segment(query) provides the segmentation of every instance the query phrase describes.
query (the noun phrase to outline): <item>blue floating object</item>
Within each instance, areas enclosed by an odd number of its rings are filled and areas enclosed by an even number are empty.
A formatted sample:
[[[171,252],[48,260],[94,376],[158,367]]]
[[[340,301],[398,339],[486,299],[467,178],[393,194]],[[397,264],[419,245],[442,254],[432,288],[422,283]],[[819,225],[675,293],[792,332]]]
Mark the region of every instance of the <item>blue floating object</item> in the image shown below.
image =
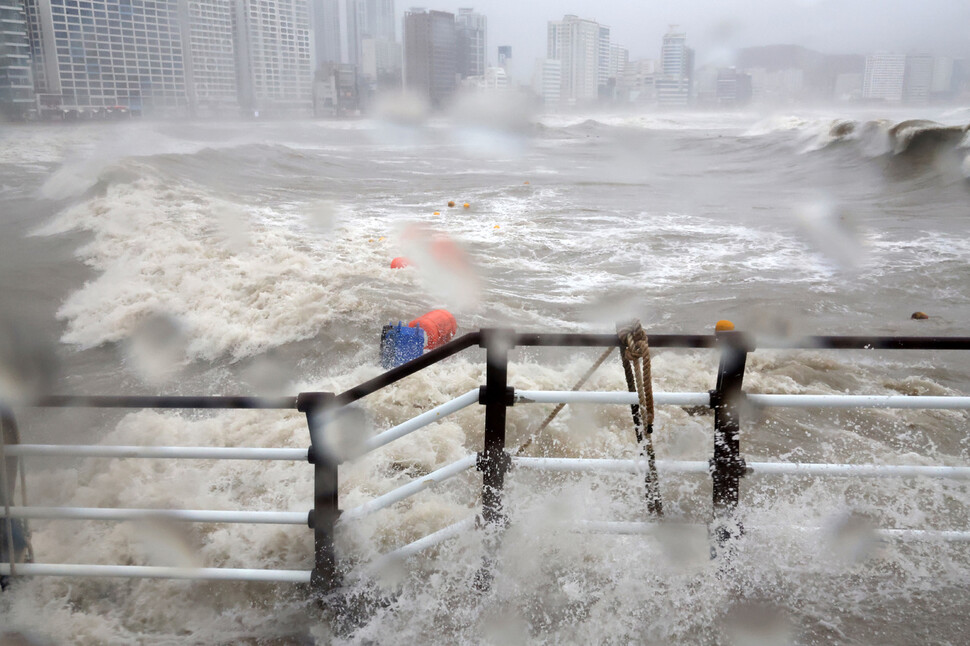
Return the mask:
[[[420,327],[410,327],[400,322],[396,325],[385,325],[382,330],[380,352],[381,364],[384,369],[396,367],[421,356],[425,345],[424,332]]]

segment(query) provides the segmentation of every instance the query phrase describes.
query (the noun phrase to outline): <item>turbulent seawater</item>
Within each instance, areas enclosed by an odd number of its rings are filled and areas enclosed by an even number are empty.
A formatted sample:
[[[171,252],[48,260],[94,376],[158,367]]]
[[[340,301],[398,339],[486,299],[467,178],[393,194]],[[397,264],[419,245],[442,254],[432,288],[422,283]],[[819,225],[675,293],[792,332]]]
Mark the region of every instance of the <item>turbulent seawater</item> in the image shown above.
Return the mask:
[[[292,394],[307,390],[344,390],[380,373],[377,347],[381,326],[445,306],[465,331],[493,325],[533,331],[612,331],[615,321],[637,316],[651,333],[709,333],[721,317],[759,334],[967,335],[970,307],[970,109],[918,113],[685,114],[546,116],[536,118],[205,123],[138,122],[76,126],[5,126],[0,134],[0,397],[11,401],[40,392],[95,394]],[[646,520],[640,479],[632,475],[539,476],[526,470],[510,475],[507,502],[512,521],[499,547],[493,590],[481,595],[471,585],[483,555],[481,533],[473,529],[403,565],[362,574],[377,556],[476,513],[481,477],[472,471],[339,530],[339,548],[349,587],[365,599],[357,623],[321,612],[295,585],[47,578],[20,581],[0,597],[0,626],[65,643],[610,643],[861,644],[964,643],[970,624],[970,547],[965,543],[876,541],[868,528],[969,529],[970,492],[962,481],[746,478],[739,515],[749,530],[730,559],[711,560],[704,525],[711,515],[709,477],[665,475],[661,484],[670,527],[648,537],[574,534],[568,520]],[[312,505],[312,472],[307,464],[280,462],[32,459],[26,465],[31,505],[307,511]],[[819,411],[774,409],[744,419],[741,444],[747,460],[964,465],[970,458],[968,413],[960,411]],[[38,562],[310,569],[313,537],[305,527],[34,521],[33,544]],[[306,421],[296,412],[55,412],[17,407],[24,442],[307,447]],[[750,356],[745,381],[749,393],[970,394],[970,357],[949,353],[759,351]],[[483,411],[472,407],[341,468],[340,503],[346,510],[481,448]],[[483,354],[472,350],[362,400],[352,435],[378,432],[484,383]],[[637,455],[628,407],[569,406],[525,451],[525,455],[626,458]],[[509,379],[519,389],[569,389],[597,356],[595,351],[514,350]],[[707,460],[712,448],[712,417],[659,408],[655,436],[658,458]],[[717,357],[706,351],[659,351],[652,358],[656,390],[705,391],[713,387]],[[532,404],[509,409],[509,445],[519,446],[552,408]],[[623,390],[623,372],[615,358],[597,372],[586,389]],[[392,257],[417,258],[419,266],[392,271]]]

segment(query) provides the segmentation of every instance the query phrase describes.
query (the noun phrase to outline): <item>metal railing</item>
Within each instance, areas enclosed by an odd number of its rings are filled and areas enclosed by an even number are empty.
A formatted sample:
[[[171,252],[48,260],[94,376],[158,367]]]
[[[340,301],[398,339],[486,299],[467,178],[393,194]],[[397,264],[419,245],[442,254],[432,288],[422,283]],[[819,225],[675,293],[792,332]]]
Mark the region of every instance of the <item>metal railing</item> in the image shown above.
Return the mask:
[[[508,523],[503,507],[504,480],[511,468],[565,472],[602,471],[641,473],[645,469],[642,460],[513,457],[506,449],[506,410],[515,404],[545,403],[638,405],[635,392],[573,392],[516,390],[508,386],[508,355],[515,347],[608,347],[622,345],[613,334],[519,334],[510,330],[486,329],[456,339],[412,361],[342,393],[309,392],[286,398],[232,397],[132,397],[48,396],[31,403],[39,407],[198,409],[259,409],[298,410],[306,415],[310,439],[310,449],[281,448],[121,446],[6,444],[0,460],[6,474],[2,483],[5,530],[9,538],[13,519],[60,519],[114,521],[157,519],[183,522],[309,525],[314,533],[314,566],[312,571],[24,563],[0,562],[0,575],[110,576],[310,583],[316,591],[328,592],[342,580],[334,540],[339,523],[348,523],[395,504],[431,486],[475,468],[482,473],[481,514],[453,524],[387,554],[369,566],[374,569],[392,559],[406,558],[478,525],[500,529]],[[720,332],[715,335],[648,335],[652,348],[716,348],[721,354],[715,389],[698,393],[654,393],[655,405],[710,407],[714,412],[712,459],[708,462],[657,460],[658,470],[674,473],[710,474],[712,481],[712,534],[722,544],[740,530],[730,519],[738,504],[741,477],[768,475],[970,479],[970,467],[762,462],[746,463],[741,455],[739,437],[743,407],[882,408],[970,409],[970,397],[871,395],[787,395],[743,393],[742,384],[747,354],[757,349],[926,350],[970,350],[970,337],[809,337],[793,340],[759,340],[739,332]],[[17,468],[23,476],[23,459],[54,456],[89,458],[205,459],[310,461],[314,470],[313,509],[307,512],[122,509],[13,506]],[[335,411],[474,345],[486,352],[486,384],[366,440],[367,453],[476,403],[485,406],[483,450],[472,454],[354,508],[340,511],[337,493],[341,458],[326,449],[327,424]],[[970,540],[970,532],[886,529],[882,536],[913,541],[930,535],[947,540]],[[577,530],[646,533],[657,523],[627,523],[615,521],[585,521]],[[4,416],[4,438],[15,436],[16,421],[8,411]]]

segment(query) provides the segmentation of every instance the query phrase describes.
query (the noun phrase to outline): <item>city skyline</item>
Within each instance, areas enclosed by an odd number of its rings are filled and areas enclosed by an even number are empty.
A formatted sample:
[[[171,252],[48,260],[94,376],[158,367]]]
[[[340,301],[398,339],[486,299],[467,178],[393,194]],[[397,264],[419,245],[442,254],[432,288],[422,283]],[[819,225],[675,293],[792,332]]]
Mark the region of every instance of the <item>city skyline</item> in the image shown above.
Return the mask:
[[[741,48],[778,44],[795,44],[827,54],[918,53],[970,58],[970,39],[964,37],[965,25],[970,24],[970,4],[946,0],[927,0],[917,5],[903,0],[876,2],[857,2],[849,6],[830,0],[798,0],[789,4],[766,0],[751,0],[742,7],[726,6],[715,0],[659,0],[648,5],[634,2],[591,3],[574,0],[533,0],[526,4],[505,0],[481,0],[477,2],[442,0],[427,8],[457,13],[458,8],[470,6],[489,17],[489,64],[496,64],[496,45],[510,45],[517,54],[509,73],[515,82],[528,83],[536,60],[545,57],[547,23],[571,13],[611,28],[611,41],[628,48],[630,60],[659,59],[662,38],[672,25],[691,35],[692,46],[697,50],[696,65],[730,65]],[[398,3],[399,19],[410,5]]]
[[[23,31],[29,28],[36,112],[47,106],[100,111],[122,109],[178,114],[309,111],[319,116],[360,114],[377,92],[404,87],[427,93],[433,105],[442,107],[457,89],[528,87],[547,105],[571,106],[610,103],[685,107],[689,105],[739,105],[749,101],[883,100],[892,103],[924,103],[958,97],[966,86],[966,60],[945,48],[946,38],[937,39],[933,46],[903,53],[901,46],[864,50],[865,39],[854,40],[836,55],[791,44],[730,48],[743,31],[723,23],[705,35],[691,31],[692,12],[709,0],[701,0],[680,12],[686,20],[662,24],[663,4],[642,23],[643,11],[599,6],[596,13],[622,18],[615,26],[583,13],[547,16],[542,28],[524,40],[505,40],[502,25],[530,26],[535,6],[513,19],[499,11],[497,18],[479,7],[498,6],[506,0],[484,0],[451,12],[438,8],[404,8],[391,0],[158,0],[154,2],[91,0],[9,0],[4,19],[22,31],[6,31],[7,64],[0,85],[9,112],[24,114],[26,96]],[[498,67],[499,49],[517,51]],[[425,13],[441,18],[418,29]],[[409,39],[405,21],[423,33]],[[824,12],[829,3],[820,0],[813,9]],[[664,29],[654,40],[651,29]],[[544,45],[533,58],[527,53]]]

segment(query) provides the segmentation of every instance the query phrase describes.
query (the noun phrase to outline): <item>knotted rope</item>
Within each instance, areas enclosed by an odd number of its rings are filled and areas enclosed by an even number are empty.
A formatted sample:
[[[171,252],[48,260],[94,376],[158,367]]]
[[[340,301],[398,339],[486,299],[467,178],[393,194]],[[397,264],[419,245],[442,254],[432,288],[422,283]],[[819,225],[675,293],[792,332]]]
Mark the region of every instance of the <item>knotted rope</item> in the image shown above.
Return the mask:
[[[652,438],[654,415],[654,405],[650,356],[648,338],[639,321],[634,321],[629,326],[616,330],[622,344],[621,358],[629,392],[637,392],[639,404],[631,404],[631,409],[637,442],[641,449],[641,457],[647,457],[647,471],[645,475],[645,494],[649,513],[660,518],[664,514]]]

